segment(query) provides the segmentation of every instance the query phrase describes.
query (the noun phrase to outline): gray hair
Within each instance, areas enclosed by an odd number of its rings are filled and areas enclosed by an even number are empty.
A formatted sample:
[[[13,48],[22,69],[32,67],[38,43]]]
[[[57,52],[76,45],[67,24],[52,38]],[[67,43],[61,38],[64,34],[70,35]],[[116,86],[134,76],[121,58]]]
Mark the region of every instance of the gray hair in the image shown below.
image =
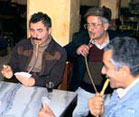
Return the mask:
[[[127,66],[130,68],[130,71],[133,76],[139,75],[139,44],[137,40],[133,38],[129,37],[118,37],[114,38],[105,48],[104,51],[112,50],[112,57],[111,61],[113,65],[114,65],[117,70],[119,70],[122,66],[126,65]]]
[[[105,23],[110,23],[109,20],[101,16],[99,16],[100,21],[101,20],[103,26]]]

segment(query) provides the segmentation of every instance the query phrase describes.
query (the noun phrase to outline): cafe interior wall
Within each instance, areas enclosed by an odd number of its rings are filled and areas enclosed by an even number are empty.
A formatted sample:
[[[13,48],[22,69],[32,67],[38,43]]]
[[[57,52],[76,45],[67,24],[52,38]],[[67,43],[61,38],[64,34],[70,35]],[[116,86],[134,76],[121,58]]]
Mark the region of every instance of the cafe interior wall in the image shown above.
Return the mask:
[[[63,46],[67,44],[72,40],[72,36],[75,32],[79,31],[80,25],[80,13],[79,15],[80,9],[80,5],[84,5],[97,6],[98,4],[98,0],[58,0],[58,3],[57,0],[37,0],[27,0],[27,21],[29,21],[30,17],[34,12],[41,11],[46,13],[51,17],[52,21],[52,34],[55,39],[59,44]],[[27,34],[29,38],[29,30],[27,29],[28,34]],[[27,24],[28,26],[28,23]]]
[[[29,21],[31,15],[36,12],[41,11],[46,13],[51,17],[52,21],[52,34],[54,38],[59,44],[63,46],[69,43],[71,36],[74,32],[78,31],[79,25],[79,8],[80,4],[79,0],[27,0],[27,21]],[[29,29],[28,32],[28,37],[29,35]]]
[[[120,0],[101,0],[99,4],[101,5],[99,6],[104,6],[102,5],[106,6],[111,9],[112,13],[112,19],[111,17],[112,20],[117,19],[118,19],[118,18],[119,4]]]
[[[119,6],[123,7],[127,6],[130,0],[58,0],[58,3],[57,0],[27,0],[27,21],[29,21],[31,15],[35,12],[41,11],[46,13],[51,17],[52,21],[52,34],[55,39],[59,44],[63,46],[67,44],[71,41],[71,38],[73,33],[78,31],[80,26],[80,16],[79,12],[80,8],[81,5],[92,6],[101,6],[106,5],[106,6],[111,8],[112,10],[112,19],[116,19],[118,16],[118,1],[121,1],[121,5]],[[29,37],[29,30],[27,29],[28,34],[27,34]]]
[[[80,5],[83,6],[98,6],[99,4],[99,0],[80,0]]]
[[[121,0],[121,5],[119,5],[123,8],[128,8],[129,6],[128,5],[130,1],[134,1],[132,0]]]

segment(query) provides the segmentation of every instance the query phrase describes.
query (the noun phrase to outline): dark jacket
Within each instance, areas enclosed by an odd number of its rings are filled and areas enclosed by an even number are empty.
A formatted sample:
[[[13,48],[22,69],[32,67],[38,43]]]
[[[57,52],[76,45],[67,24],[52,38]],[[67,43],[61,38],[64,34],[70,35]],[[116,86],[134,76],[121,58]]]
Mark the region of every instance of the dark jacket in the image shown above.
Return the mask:
[[[63,77],[63,73],[65,65],[66,59],[66,52],[64,48],[63,48],[57,43],[52,39],[48,46],[48,47],[43,54],[42,67],[42,71],[40,73],[32,74],[35,79],[35,84],[36,86],[40,86],[45,87],[46,83],[46,82],[50,81],[54,82],[55,86],[55,89],[61,82]],[[33,53],[33,46],[30,39],[27,39],[20,41],[16,46],[11,57],[10,62],[9,60],[9,65],[11,66],[14,73],[17,72],[22,72],[20,71],[26,72],[27,67],[32,57]]]
[[[76,54],[76,51],[79,46],[83,44],[88,44],[89,42],[89,36],[87,31],[84,31],[76,33],[73,35],[73,40],[69,44],[65,46],[65,48],[67,52],[67,56],[68,60],[73,62],[74,65],[73,70],[73,75],[69,86],[69,90],[73,90],[72,91],[76,90],[79,86],[86,90],[90,92],[94,92],[93,87],[90,85],[84,82],[83,81],[84,76],[86,71],[85,60],[83,56],[79,55]],[[110,40],[119,35],[119,34],[115,32],[110,30],[111,31],[108,31],[109,36]],[[102,88],[103,84],[102,84],[98,86],[96,86],[99,92]],[[106,93],[108,93],[112,91],[110,90],[111,91],[106,91]],[[104,79],[103,83],[105,81]]]

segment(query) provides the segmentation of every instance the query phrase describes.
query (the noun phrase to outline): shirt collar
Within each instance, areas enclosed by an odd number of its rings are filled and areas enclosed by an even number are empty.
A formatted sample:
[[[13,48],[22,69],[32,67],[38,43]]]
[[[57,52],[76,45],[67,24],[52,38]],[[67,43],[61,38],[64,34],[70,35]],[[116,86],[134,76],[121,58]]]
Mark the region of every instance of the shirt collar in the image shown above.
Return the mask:
[[[101,44],[101,45],[94,42],[96,41],[92,40],[92,44],[93,44],[98,48],[101,50],[108,44],[110,40],[109,39],[109,35],[105,43]]]
[[[120,98],[121,98],[125,95],[126,95],[127,92],[138,82],[139,82],[139,77],[134,81],[132,81],[134,82],[125,89],[121,88],[118,88],[116,91],[119,97]]]

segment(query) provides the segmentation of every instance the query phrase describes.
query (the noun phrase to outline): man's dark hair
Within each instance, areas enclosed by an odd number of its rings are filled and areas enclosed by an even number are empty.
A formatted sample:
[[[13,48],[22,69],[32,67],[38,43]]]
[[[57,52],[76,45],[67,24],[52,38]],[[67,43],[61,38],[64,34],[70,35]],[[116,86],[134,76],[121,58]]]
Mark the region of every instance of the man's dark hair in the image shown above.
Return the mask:
[[[52,23],[51,25],[51,19],[47,14],[40,12],[36,13],[34,13],[31,17],[30,21],[29,22],[29,27],[31,23],[36,23],[40,21],[42,21],[42,22],[45,26],[47,29],[47,30],[51,27]]]
[[[117,37],[111,41],[105,48],[105,51],[112,50],[112,59],[111,61],[114,66],[118,69],[120,69],[123,65],[127,65],[130,69],[131,74],[134,76],[139,75],[139,43],[136,39],[129,37]]]

